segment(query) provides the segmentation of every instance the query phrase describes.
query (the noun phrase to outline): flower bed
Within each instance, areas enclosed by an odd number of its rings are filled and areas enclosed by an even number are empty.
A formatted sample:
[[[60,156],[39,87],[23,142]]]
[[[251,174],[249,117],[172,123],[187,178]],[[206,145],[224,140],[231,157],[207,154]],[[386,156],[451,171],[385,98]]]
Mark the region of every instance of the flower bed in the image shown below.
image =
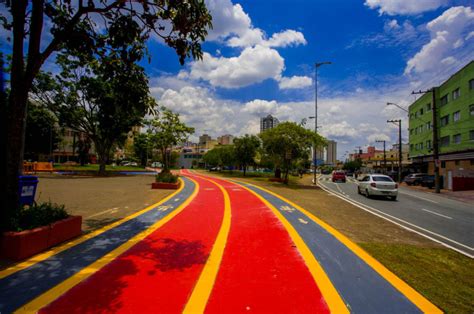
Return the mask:
[[[82,220],[82,216],[69,216],[69,217],[55,222],[49,225],[29,230],[21,231],[17,232],[13,231],[4,232],[1,236],[1,253],[2,257],[16,261],[21,260],[34,255],[60,243],[81,235],[82,231],[81,228]]]
[[[153,182],[152,185],[152,189],[178,189],[180,185],[180,183],[179,182],[173,183],[157,182]]]

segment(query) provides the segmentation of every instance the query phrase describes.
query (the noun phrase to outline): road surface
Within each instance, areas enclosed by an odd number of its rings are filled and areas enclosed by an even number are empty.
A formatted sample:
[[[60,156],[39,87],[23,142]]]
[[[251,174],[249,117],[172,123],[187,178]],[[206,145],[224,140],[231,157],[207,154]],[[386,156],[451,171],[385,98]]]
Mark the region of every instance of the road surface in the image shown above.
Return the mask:
[[[336,230],[293,203],[271,192],[247,183],[240,183],[194,174],[183,170],[182,187],[163,201],[112,225],[87,235],[0,272],[0,312],[81,313],[93,312],[228,313],[246,312],[267,313],[402,313],[441,312],[435,306]]]
[[[399,193],[398,200],[394,202],[383,198],[368,198],[357,193],[357,181],[349,177],[346,183],[332,182],[329,176],[324,175],[320,177],[318,182],[325,188],[346,200],[370,212],[401,225],[466,255],[474,259],[474,205],[450,199],[430,193],[416,191],[403,186],[399,188]]]

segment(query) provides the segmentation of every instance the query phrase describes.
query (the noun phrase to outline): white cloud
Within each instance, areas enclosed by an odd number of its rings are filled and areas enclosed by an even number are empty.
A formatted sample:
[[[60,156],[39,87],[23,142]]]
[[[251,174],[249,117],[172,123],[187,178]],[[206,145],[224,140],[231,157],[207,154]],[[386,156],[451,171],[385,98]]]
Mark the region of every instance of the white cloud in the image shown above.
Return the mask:
[[[390,142],[391,139],[390,138],[388,135],[381,133],[377,133],[379,132],[372,134],[367,137],[367,140],[369,144],[375,145],[376,143],[376,141],[383,141]]]
[[[201,79],[209,81],[210,85],[228,88],[235,88],[242,87],[261,82],[268,78],[279,79],[284,68],[284,60],[276,50],[267,47],[259,46],[246,48],[238,57],[227,58],[223,57],[214,57],[207,53],[204,53],[202,61],[196,61],[191,64],[191,70],[188,76],[193,79]]]
[[[466,41],[472,39],[470,38],[474,38],[474,31],[471,31],[466,37],[465,39]]]
[[[434,10],[446,4],[447,0],[422,0],[424,1],[416,0],[366,0],[365,5],[372,9],[378,9],[379,14],[398,15],[412,15],[417,14],[428,11]]]
[[[421,50],[413,57],[408,61],[405,70],[405,74],[418,73],[433,69],[437,63],[444,59],[449,58],[453,47],[458,48],[463,44],[458,41],[462,40],[464,30],[469,29],[474,23],[474,13],[470,7],[465,7],[460,6],[454,7],[447,10],[441,15],[427,24],[427,28],[431,35],[431,41],[423,46]]]
[[[226,42],[229,47],[252,47],[258,45],[270,47],[282,47],[304,45],[307,43],[302,33],[291,29],[273,34],[268,40],[264,31],[259,28],[253,26],[251,19],[239,3],[234,5],[230,0],[206,0],[206,5],[213,17],[213,29],[210,30],[206,40],[213,41],[219,41]]]
[[[271,47],[279,47],[296,46],[300,44],[304,45],[308,44],[302,33],[297,31],[291,30],[286,30],[279,33],[274,33],[271,38],[264,42],[263,45]]]
[[[274,114],[276,110],[277,106],[277,102],[273,100],[274,101],[269,101],[257,99],[255,99],[245,104],[242,109],[243,112],[247,112],[253,114],[261,115]]]
[[[312,78],[305,76],[294,76],[292,77],[282,77],[279,81],[279,88],[282,89],[297,89],[307,87],[313,85],[313,81]]]

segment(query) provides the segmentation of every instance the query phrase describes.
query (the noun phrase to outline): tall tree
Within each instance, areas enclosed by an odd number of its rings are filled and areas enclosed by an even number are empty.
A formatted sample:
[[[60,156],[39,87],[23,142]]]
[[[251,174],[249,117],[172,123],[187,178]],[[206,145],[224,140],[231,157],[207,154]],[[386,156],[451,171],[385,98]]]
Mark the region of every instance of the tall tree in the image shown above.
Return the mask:
[[[225,145],[223,146],[218,146],[208,151],[203,157],[204,161],[209,165],[214,166],[233,166],[235,163],[235,150],[234,145]]]
[[[133,142],[133,147],[135,156],[140,159],[140,164],[142,167],[146,167],[148,159],[148,155],[151,151],[152,147],[149,135],[144,133],[139,133],[134,137]]]
[[[25,141],[25,158],[38,160],[39,155],[47,155],[51,158],[52,151],[57,148],[59,140],[59,133],[56,124],[56,119],[52,113],[43,106],[32,103],[30,103],[28,107],[27,121]]]
[[[153,147],[159,150],[162,156],[163,169],[162,173],[169,172],[171,161],[171,150],[173,146],[186,141],[189,135],[194,133],[194,128],[186,126],[179,118],[179,114],[173,112],[165,107],[161,107],[159,111],[153,119],[146,122],[148,126],[148,131]]]
[[[235,155],[236,162],[242,167],[244,172],[244,177],[246,174],[247,166],[254,163],[254,159],[257,153],[257,150],[260,146],[260,139],[254,135],[250,135],[246,134],[245,136],[238,138],[234,139]]]
[[[0,112],[6,113],[6,132],[1,132],[2,142],[7,144],[2,145],[0,155],[6,156],[5,161],[0,167],[0,186],[2,214],[0,218],[4,229],[17,211],[19,197],[18,190],[18,175],[22,173],[26,112],[29,92],[33,82],[43,64],[55,52],[61,51],[67,47],[92,55],[98,52],[102,45],[104,27],[112,37],[126,35],[127,25],[114,23],[122,17],[128,17],[139,22],[143,37],[147,38],[153,33],[162,38],[165,43],[176,51],[181,65],[189,57],[202,58],[201,44],[211,26],[211,17],[203,0],[180,1],[164,0],[147,1],[137,0],[37,0],[33,1],[23,0],[6,1],[10,16],[0,15],[0,21],[4,29],[8,31],[12,40],[10,82],[10,90],[7,102],[1,103]],[[109,32],[113,25],[121,31]],[[43,32],[46,24],[49,28],[49,33]],[[101,21],[102,25],[97,25],[94,20]]]
[[[325,144],[325,139],[319,135],[293,122],[282,122],[277,127],[267,130],[260,134],[263,150],[268,157],[274,162],[276,171],[282,168],[284,172],[284,182],[288,183],[288,173],[296,161],[303,159],[307,159],[309,155],[310,149],[313,145],[320,146]]]

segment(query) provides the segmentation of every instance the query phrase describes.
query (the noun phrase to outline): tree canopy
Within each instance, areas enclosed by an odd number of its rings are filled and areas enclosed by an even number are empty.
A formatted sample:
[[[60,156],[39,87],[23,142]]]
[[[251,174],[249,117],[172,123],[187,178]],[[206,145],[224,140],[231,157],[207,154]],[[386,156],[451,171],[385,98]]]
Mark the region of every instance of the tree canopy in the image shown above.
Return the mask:
[[[169,169],[171,161],[171,150],[172,146],[185,142],[188,138],[189,135],[194,133],[194,128],[186,126],[183,122],[180,121],[179,114],[173,112],[165,107],[161,107],[152,120],[146,120],[146,124],[148,127],[148,131],[153,147],[159,150],[162,156],[163,166],[163,171],[167,172]]]
[[[257,150],[260,146],[260,139],[254,135],[250,135],[246,134],[245,136],[236,138],[234,139],[235,155],[236,162],[242,167],[244,172],[244,177],[246,174],[247,166],[256,163],[254,159],[257,153]]]
[[[203,0],[181,1],[164,0],[154,1],[120,0],[79,0],[75,1],[47,0],[15,0],[5,2],[9,12],[0,14],[0,23],[8,34],[8,39],[12,40],[9,93],[7,101],[0,103],[4,129],[0,134],[3,138],[0,155],[7,157],[1,159],[0,176],[7,180],[0,180],[0,193],[3,211],[1,219],[2,227],[6,229],[14,216],[18,214],[18,177],[22,172],[22,165],[25,134],[24,135],[28,96],[34,80],[44,63],[56,52],[67,52],[84,57],[102,54],[108,39],[113,47],[124,46],[123,42],[129,42],[132,37],[138,37],[146,41],[152,34],[158,37],[167,45],[176,51],[181,65],[187,57],[202,58],[201,44],[204,40],[208,30],[212,27],[210,15]],[[119,51],[117,57],[122,53],[140,59],[136,51],[126,49]]]
[[[273,161],[276,170],[281,168],[285,174],[285,182],[287,182],[289,170],[294,167],[297,160],[308,159],[311,147],[314,146],[319,147],[326,144],[326,140],[318,134],[305,128],[300,125],[293,122],[284,122],[271,129],[267,130],[260,134],[263,151],[267,158]]]
[[[234,165],[236,161],[235,154],[235,149],[233,145],[226,145],[222,146],[218,146],[208,151],[203,157],[203,159],[207,165],[214,166],[229,166],[229,167]]]

